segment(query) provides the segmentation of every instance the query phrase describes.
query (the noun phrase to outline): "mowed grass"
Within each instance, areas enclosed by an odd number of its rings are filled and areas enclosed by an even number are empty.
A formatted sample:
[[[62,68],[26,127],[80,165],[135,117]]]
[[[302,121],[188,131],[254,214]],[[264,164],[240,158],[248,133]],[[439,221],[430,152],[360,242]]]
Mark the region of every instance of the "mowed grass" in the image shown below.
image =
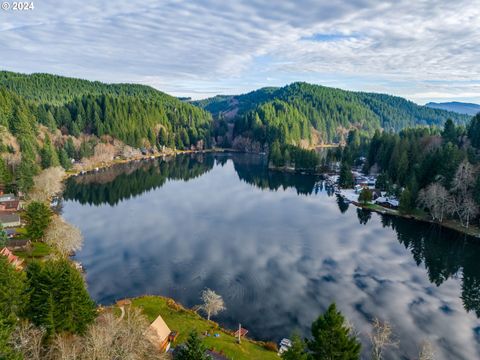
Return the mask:
[[[204,342],[207,348],[220,352],[230,359],[237,360],[273,359],[280,360],[276,352],[265,349],[260,342],[253,341],[248,339],[242,339],[242,343],[238,344],[236,338],[219,327],[216,323],[208,321],[193,311],[186,309],[175,303],[171,299],[155,296],[146,296],[138,298],[132,300],[133,306],[143,309],[144,313],[152,323],[160,314],[164,320],[172,331],[178,331],[179,335],[175,345],[181,344],[187,339],[188,335],[192,330],[196,330],[202,336],[207,330],[211,336],[204,337]],[[220,335],[219,337],[213,337],[216,333]]]
[[[27,261],[44,257],[53,253],[54,251],[50,246],[44,243],[40,242],[33,242],[32,241],[30,250],[20,251],[14,251],[15,255],[19,256]]]

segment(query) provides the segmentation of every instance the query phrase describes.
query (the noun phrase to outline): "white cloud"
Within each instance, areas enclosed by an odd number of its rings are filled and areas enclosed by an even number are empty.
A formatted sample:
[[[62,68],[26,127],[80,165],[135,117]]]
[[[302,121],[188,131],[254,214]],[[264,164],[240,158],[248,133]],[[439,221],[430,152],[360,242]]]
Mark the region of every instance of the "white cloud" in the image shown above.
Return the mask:
[[[264,85],[279,85],[295,80],[318,82],[339,78],[331,85],[357,88],[396,93],[418,100],[427,99],[431,91],[451,94],[452,98],[470,98],[480,102],[480,95],[461,85],[461,81],[470,80],[478,87],[480,83],[480,1],[413,1],[382,2],[363,0],[344,2],[318,1],[313,0],[270,2],[256,0],[223,2],[211,0],[197,1],[166,1],[152,2],[122,1],[99,3],[95,1],[70,1],[61,5],[51,0],[42,0],[31,13],[0,12],[0,66],[5,69],[28,72],[44,71],[114,82],[129,81],[147,83],[174,94],[198,97],[219,92],[238,92]],[[432,90],[428,81],[458,82],[453,90]],[[328,41],[315,41],[316,35],[340,35]],[[398,90],[397,83],[415,83],[414,87],[403,86],[402,92]]]

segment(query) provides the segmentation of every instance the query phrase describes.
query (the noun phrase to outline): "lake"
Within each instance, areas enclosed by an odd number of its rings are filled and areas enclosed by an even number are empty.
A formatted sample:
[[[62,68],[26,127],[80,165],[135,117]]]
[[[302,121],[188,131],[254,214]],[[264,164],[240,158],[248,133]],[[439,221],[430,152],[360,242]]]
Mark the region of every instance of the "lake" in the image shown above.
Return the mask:
[[[240,322],[254,338],[277,341],[296,330],[308,336],[311,322],[333,301],[359,332],[368,359],[368,335],[373,317],[391,322],[400,346],[389,351],[388,359],[416,358],[422,340],[429,340],[433,345],[438,359],[479,359],[480,354],[480,245],[475,240],[437,226],[368,212],[342,202],[315,176],[267,171],[265,158],[259,155],[233,154],[195,154],[119,165],[99,172],[71,178],[67,181],[62,210],[65,218],[80,228],[85,238],[83,248],[75,257],[84,264],[89,291],[97,303],[110,304],[121,298],[153,293],[168,296],[189,307],[199,304],[201,290],[208,287],[223,296],[228,310],[213,319],[227,327],[236,328]]]

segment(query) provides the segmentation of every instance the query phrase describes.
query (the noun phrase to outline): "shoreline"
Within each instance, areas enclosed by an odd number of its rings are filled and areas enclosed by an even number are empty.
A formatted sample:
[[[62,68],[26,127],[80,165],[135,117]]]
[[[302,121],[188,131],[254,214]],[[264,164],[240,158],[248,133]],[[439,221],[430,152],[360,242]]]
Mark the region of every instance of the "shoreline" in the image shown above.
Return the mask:
[[[440,226],[480,240],[480,229],[476,226],[472,225],[468,228],[463,227],[458,221],[452,220],[448,220],[440,223],[421,215],[410,213],[403,214],[396,210],[385,208],[375,204],[363,204],[356,202],[351,202],[355,206],[381,214],[395,216]],[[66,171],[66,175],[63,181],[73,176],[78,176],[97,171],[101,169],[106,169],[119,164],[126,164],[131,162],[148,160],[163,157],[168,157],[187,154],[218,153],[226,153],[233,152],[242,153],[238,150],[229,148],[211,148],[213,149],[195,150],[188,150],[164,152],[127,159],[118,159],[94,165],[86,170]],[[293,174],[309,175],[314,176],[324,176],[325,172],[310,171],[285,167],[275,167],[268,164],[267,169],[270,171]]]
[[[466,235],[480,240],[480,232],[477,226],[471,226],[468,228],[463,227],[458,221],[452,220],[440,223],[430,219],[428,217],[416,214],[408,213],[402,214],[399,210],[395,210],[382,207],[382,206],[370,203],[368,204],[364,204],[352,201],[351,203],[358,208],[369,210],[380,214],[393,216],[400,217],[405,219],[428,223],[452,230],[464,235]]]

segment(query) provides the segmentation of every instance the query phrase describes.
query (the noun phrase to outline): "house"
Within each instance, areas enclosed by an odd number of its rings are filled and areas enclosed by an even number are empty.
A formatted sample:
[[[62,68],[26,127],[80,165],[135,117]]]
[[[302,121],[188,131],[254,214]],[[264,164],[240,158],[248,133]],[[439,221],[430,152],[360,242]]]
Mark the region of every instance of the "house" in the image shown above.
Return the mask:
[[[18,198],[13,194],[4,194],[0,195],[0,211],[8,211],[12,212],[17,211],[20,209],[20,202]]]
[[[0,249],[0,255],[6,257],[8,262],[18,270],[22,270],[23,268],[23,260],[22,260],[13,254],[8,248],[4,247],[1,251]]]
[[[381,196],[382,197],[378,197],[374,202],[374,203],[387,208],[393,209],[397,209],[399,205],[399,201],[397,200],[398,199]]]
[[[9,212],[0,212],[0,224],[5,228],[13,227],[17,227],[21,226],[20,216],[17,214]]]
[[[150,342],[160,351],[165,352],[169,350],[170,346],[170,337],[171,331],[161,316],[160,314],[152,324],[151,324],[147,330],[147,337]]]

